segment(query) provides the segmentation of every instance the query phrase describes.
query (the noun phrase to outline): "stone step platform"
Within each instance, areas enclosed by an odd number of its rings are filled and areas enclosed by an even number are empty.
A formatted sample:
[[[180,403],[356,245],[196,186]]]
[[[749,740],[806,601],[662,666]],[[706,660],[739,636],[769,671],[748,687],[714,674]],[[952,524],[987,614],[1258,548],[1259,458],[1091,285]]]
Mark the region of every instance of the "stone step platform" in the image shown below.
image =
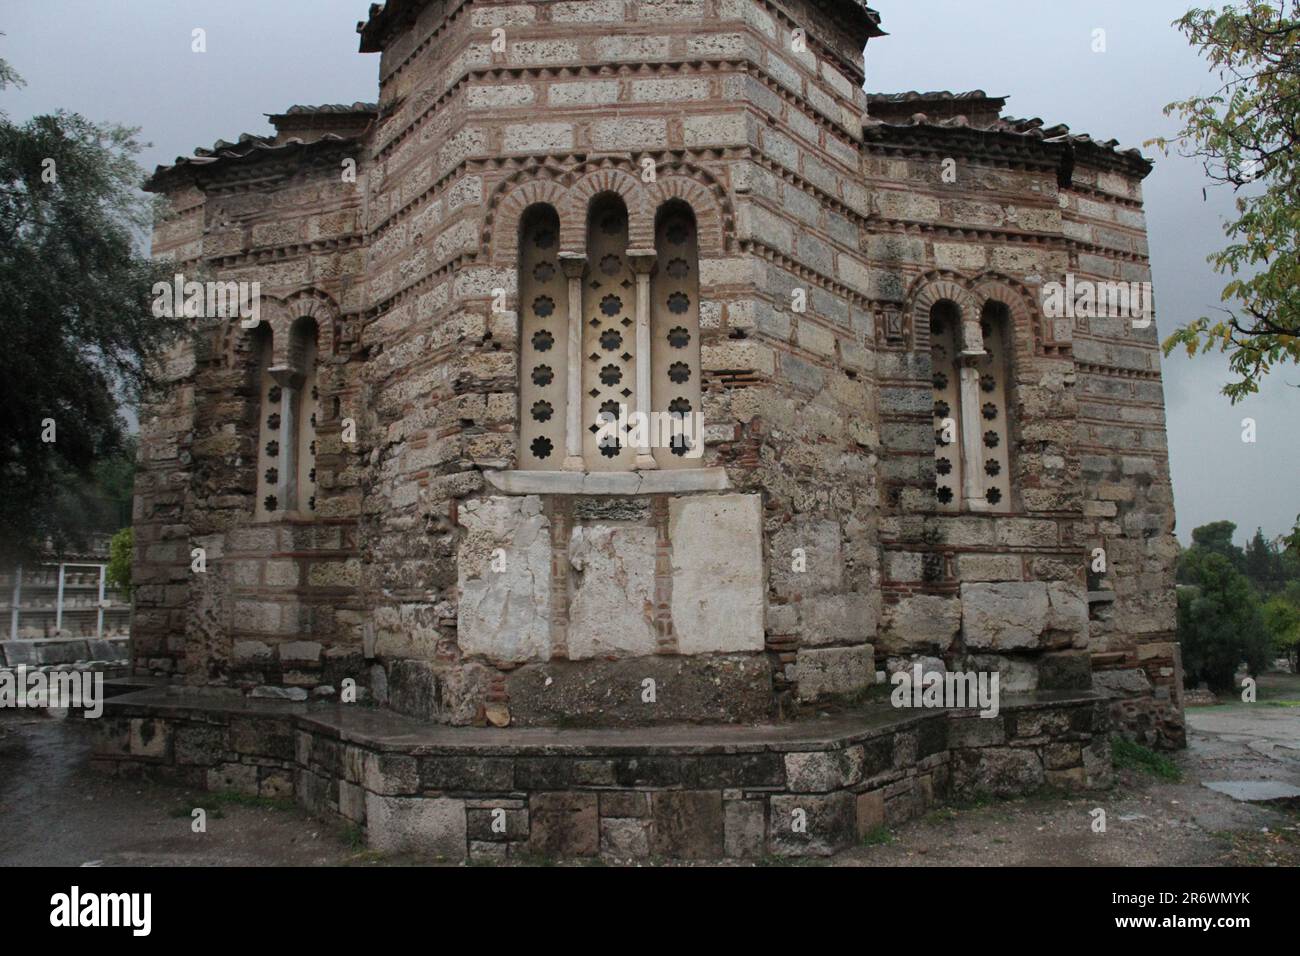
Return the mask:
[[[613,859],[707,859],[829,855],[855,843],[877,827],[901,822],[950,797],[1018,795],[1048,786],[1076,791],[1108,787],[1112,781],[1107,700],[1091,691],[1054,692],[1004,699],[998,716],[984,719],[974,710],[897,710],[884,701],[838,716],[796,722],[741,726],[667,726],[629,729],[469,728],[432,725],[363,705],[274,701],[173,687],[153,687],[107,701],[94,758],[97,766],[112,773],[164,776],[197,788],[295,799],[315,815],[362,828],[372,849],[452,859],[607,857]]]

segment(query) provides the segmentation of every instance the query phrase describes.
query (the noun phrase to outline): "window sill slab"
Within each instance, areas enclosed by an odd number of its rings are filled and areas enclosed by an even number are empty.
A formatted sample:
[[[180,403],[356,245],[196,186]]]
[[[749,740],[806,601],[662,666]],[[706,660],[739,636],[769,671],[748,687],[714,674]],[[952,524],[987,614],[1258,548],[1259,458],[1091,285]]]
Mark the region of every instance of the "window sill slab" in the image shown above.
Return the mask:
[[[484,477],[493,489],[506,494],[556,494],[627,495],[716,491],[730,490],[731,486],[724,468],[648,470],[643,472],[581,472],[522,470],[485,470]]]

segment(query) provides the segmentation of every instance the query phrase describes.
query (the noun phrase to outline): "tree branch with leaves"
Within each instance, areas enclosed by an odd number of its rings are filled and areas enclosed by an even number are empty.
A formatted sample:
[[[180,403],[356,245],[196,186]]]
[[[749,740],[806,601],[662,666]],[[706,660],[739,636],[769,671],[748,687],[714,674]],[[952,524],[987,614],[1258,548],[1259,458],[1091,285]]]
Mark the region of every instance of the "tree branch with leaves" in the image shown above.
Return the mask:
[[[1224,224],[1230,244],[1208,258],[1218,273],[1228,276],[1217,317],[1203,316],[1176,330],[1163,344],[1166,355],[1182,346],[1190,356],[1216,350],[1227,354],[1234,378],[1222,390],[1235,403],[1258,391],[1261,379],[1279,364],[1300,363],[1300,0],[1247,0],[1218,9],[1194,8],[1174,24],[1204,56],[1221,83],[1213,93],[1169,104],[1164,113],[1179,116],[1183,125],[1177,136],[1149,141],[1166,151],[1201,160],[1209,182],[1234,190],[1237,219]]]

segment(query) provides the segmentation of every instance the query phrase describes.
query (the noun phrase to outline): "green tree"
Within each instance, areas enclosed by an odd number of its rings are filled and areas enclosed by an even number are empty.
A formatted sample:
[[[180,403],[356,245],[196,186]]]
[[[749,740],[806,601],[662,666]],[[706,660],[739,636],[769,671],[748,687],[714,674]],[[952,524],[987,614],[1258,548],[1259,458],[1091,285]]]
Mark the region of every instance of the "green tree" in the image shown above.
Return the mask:
[[[1272,639],[1274,649],[1278,654],[1286,657],[1290,663],[1292,671],[1296,671],[1297,657],[1300,652],[1300,606],[1283,595],[1275,595],[1262,607],[1262,616],[1265,627]]]
[[[106,569],[106,579],[111,586],[122,589],[129,595],[132,585],[133,528],[128,526],[121,529],[114,534],[110,543],[110,559]]]
[[[1237,669],[1243,661],[1252,673],[1261,673],[1268,665],[1272,656],[1272,640],[1264,625],[1257,596],[1246,579],[1222,555],[1210,553],[1203,556],[1196,566],[1197,583],[1193,586],[1178,589],[1177,636],[1182,646],[1186,685],[1193,687],[1204,681],[1213,692],[1232,690]]]
[[[1175,24],[1206,59],[1221,83],[1215,91],[1170,104],[1164,112],[1178,115],[1183,126],[1174,139],[1155,139],[1154,144],[1201,160],[1208,178],[1215,184],[1230,186],[1236,194],[1236,219],[1224,225],[1230,243],[1208,259],[1219,273],[1230,277],[1221,299],[1228,304],[1215,319],[1204,315],[1174,332],[1164,343],[1166,354],[1181,345],[1191,355],[1216,349],[1227,354],[1234,377],[1222,390],[1234,403],[1259,390],[1259,381],[1275,364],[1300,362],[1300,0],[1242,0],[1219,9],[1193,8]]]
[[[1257,528],[1256,533],[1248,543],[1244,553],[1244,571],[1251,582],[1261,594],[1268,594],[1277,589],[1281,583],[1280,557],[1274,547],[1264,536],[1261,528]]]
[[[1193,545],[1179,554],[1176,572],[1178,582],[1184,584],[1195,584],[1199,579],[1199,565],[1207,555],[1217,555],[1227,560],[1234,569],[1240,571],[1245,568],[1245,554],[1232,540],[1237,527],[1234,522],[1223,520],[1198,527],[1192,531]]]
[[[152,216],[150,201],[138,188],[143,178],[135,130],[60,112],[17,124],[0,112],[0,339],[7,352],[0,385],[0,560],[21,560],[51,541],[57,550],[76,541],[94,524],[96,466],[125,449],[125,424],[118,407],[152,385],[152,373],[175,329],[174,321],[153,316],[151,290],[166,270],[139,252]],[[0,60],[0,89],[20,82],[10,68]]]

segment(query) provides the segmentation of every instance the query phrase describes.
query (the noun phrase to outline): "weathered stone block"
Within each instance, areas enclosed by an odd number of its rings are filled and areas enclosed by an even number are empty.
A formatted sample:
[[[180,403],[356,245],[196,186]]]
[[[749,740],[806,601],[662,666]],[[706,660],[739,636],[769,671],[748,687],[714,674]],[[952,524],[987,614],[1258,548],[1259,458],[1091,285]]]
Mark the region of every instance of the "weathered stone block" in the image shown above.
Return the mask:
[[[465,801],[442,797],[395,797],[366,793],[367,842],[372,849],[392,853],[410,853],[451,860],[463,859],[467,855]]]
[[[721,791],[659,791],[651,795],[652,815],[654,825],[651,845],[653,854],[678,859],[719,859],[724,854],[724,829]]]
[[[642,791],[622,790],[601,792],[599,796],[599,809],[602,817],[632,818],[647,818],[650,813],[649,794]]]
[[[232,763],[224,763],[207,771],[205,777],[205,787],[209,792],[223,793],[236,793],[254,796],[259,794],[258,779],[258,767],[252,764]]]
[[[795,668],[795,679],[798,685],[798,696],[804,700],[812,700],[826,694],[840,694],[851,693],[868,686],[874,682],[874,652],[870,644],[855,647],[808,649],[801,649],[797,652]]]
[[[726,800],[723,805],[724,827],[724,852],[726,857],[732,859],[747,859],[763,857],[765,851],[766,823],[766,805],[764,800]]]
[[[529,834],[529,812],[521,808],[483,806],[466,810],[467,837],[473,841],[500,842],[520,842],[526,840]]]
[[[768,822],[768,848],[773,854],[791,856],[828,856],[852,843],[857,833],[856,798],[851,792],[842,791],[830,794],[776,795],[770,798],[770,810]]]
[[[546,858],[560,859],[578,857],[597,856],[600,845],[598,799],[596,793],[569,792],[533,793],[529,799],[530,832],[527,846],[529,853]]]
[[[598,656],[645,656],[657,652],[657,636],[654,625],[656,533],[653,527],[629,527],[595,524],[574,527],[569,545],[569,562],[575,572],[570,602],[568,645],[570,659],[578,660]]]
[[[961,587],[962,632],[967,648],[1000,651],[1038,648],[1048,620],[1049,605],[1046,585],[1040,582],[1016,583],[963,583]]]
[[[600,823],[600,855],[622,860],[629,859],[641,859],[650,855],[650,836],[651,824],[649,820],[630,818],[601,818]]]
[[[129,751],[132,756],[160,760],[166,759],[171,755],[172,727],[168,721],[137,718],[132,718],[129,727]]]
[[[380,795],[392,795],[413,794],[420,790],[419,768],[416,759],[410,755],[366,752],[364,759],[364,771],[363,782],[366,789]]]
[[[798,793],[821,793],[840,789],[854,785],[863,779],[865,754],[862,747],[855,746],[840,750],[785,754],[784,758],[788,790]]]
[[[1089,689],[1095,685],[1091,662],[1091,654],[1086,651],[1068,651],[1058,653],[1044,654],[1039,663],[1039,675],[1038,686],[1044,690],[1054,690]]]
[[[952,763],[952,787],[957,794],[987,794],[999,796],[1008,796],[1026,793],[1043,785],[1045,778],[1042,762],[1035,750],[1024,748],[988,747],[980,749],[954,751]]]
[[[439,755],[419,759],[419,780],[421,789],[429,790],[506,792],[512,789],[514,768],[512,759],[496,757],[466,757]]]
[[[860,840],[872,831],[884,825],[886,818],[884,793],[879,789],[858,794],[856,800],[856,819],[857,835]]]
[[[680,652],[688,654],[763,650],[764,643],[764,585],[761,524],[761,498],[757,495],[703,495],[671,498],[669,502],[669,538],[672,543],[672,618]]]
[[[954,717],[950,719],[948,727],[949,746],[956,748],[977,748],[1002,745],[1006,742],[1005,722],[999,717],[987,718],[976,716]]]
[[[466,501],[461,510],[461,522],[467,532],[458,552],[457,572],[460,591],[457,638],[465,654],[482,654],[496,659],[515,661],[550,658],[550,622],[551,545],[548,520],[541,512],[541,500],[535,496],[509,497],[500,496]]]
[[[881,649],[892,654],[904,654],[928,651],[945,652],[962,627],[962,602],[949,598],[924,595],[916,595],[901,599],[897,603],[885,606],[880,638]]]
[[[226,731],[222,726],[203,724],[182,724],[177,726],[174,735],[175,762],[179,765],[210,766],[220,762],[226,751]]]

